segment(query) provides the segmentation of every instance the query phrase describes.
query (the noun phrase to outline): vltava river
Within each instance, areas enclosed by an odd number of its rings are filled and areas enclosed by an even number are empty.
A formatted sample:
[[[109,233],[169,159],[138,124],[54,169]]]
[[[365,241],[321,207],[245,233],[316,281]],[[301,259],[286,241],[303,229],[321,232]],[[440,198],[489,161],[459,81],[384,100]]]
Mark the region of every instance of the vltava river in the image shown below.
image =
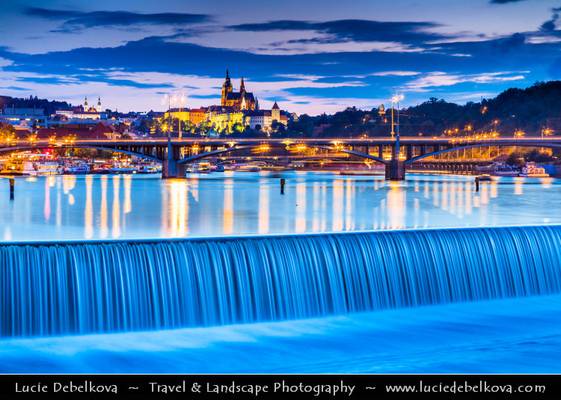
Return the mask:
[[[191,176],[188,180],[161,180],[157,175],[119,175],[57,176],[16,179],[15,200],[9,201],[8,180],[0,179],[0,240],[8,241],[109,239],[299,233],[445,227],[489,226],[561,223],[558,203],[561,196],[561,179],[503,178],[481,184],[480,192],[475,192],[474,177],[453,176],[408,175],[405,182],[387,182],[380,176],[343,176],[330,173],[302,172],[268,173],[225,173]],[[280,194],[280,176],[286,179],[285,195]]]

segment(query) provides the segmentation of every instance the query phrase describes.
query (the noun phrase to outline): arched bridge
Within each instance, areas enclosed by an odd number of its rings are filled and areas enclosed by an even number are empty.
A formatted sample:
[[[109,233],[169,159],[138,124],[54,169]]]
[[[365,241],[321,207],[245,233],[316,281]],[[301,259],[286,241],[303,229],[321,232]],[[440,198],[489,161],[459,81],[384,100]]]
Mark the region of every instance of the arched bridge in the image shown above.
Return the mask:
[[[561,148],[561,138],[553,137],[542,138],[538,137],[508,138],[465,139],[441,137],[402,137],[399,142],[399,154],[397,154],[396,140],[391,138],[362,138],[342,139],[324,138],[308,139],[211,138],[186,138],[169,140],[165,138],[120,140],[101,139],[85,140],[47,140],[0,142],[0,153],[50,148],[86,148],[117,152],[158,161],[163,163],[163,178],[184,177],[187,164],[207,158],[216,157],[223,157],[236,152],[256,148],[260,148],[265,151],[276,148],[283,148],[293,151],[304,152],[311,148],[328,151],[333,155],[346,154],[385,164],[387,177],[393,179],[403,179],[406,166],[425,158],[445,153],[469,148],[490,146],[505,147],[530,147]]]

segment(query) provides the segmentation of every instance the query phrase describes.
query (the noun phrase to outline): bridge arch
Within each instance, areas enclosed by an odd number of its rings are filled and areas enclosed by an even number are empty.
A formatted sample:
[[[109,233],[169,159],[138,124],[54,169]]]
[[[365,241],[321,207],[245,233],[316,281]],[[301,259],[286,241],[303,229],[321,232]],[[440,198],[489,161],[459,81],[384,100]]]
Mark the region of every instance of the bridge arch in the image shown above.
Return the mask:
[[[102,146],[79,144],[74,145],[68,144],[70,145],[25,145],[15,146],[0,148],[0,153],[8,153],[29,151],[33,150],[50,149],[91,149],[104,151],[121,153],[141,158],[147,159],[162,163],[160,162],[164,161],[155,156],[146,154],[124,149]]]
[[[235,145],[228,148],[211,151],[184,158],[178,162],[181,164],[185,164],[194,162],[205,158],[227,154],[233,152],[250,149],[260,145],[251,145],[235,146]],[[333,149],[332,147],[323,145],[312,145],[306,144],[307,147],[331,151],[335,150],[343,153],[385,164],[388,162],[380,157],[373,156],[369,154],[352,150],[344,149]],[[272,147],[278,147],[285,146],[284,144],[270,143],[264,143]]]
[[[523,147],[550,148],[554,149],[557,148],[561,148],[561,144],[557,143],[525,143],[509,142],[505,143],[487,142],[481,142],[483,143],[478,143],[459,146],[444,149],[420,155],[407,160],[404,163],[407,165],[413,164],[413,163],[426,158],[435,156],[451,152],[474,148],[491,146],[496,147]]]

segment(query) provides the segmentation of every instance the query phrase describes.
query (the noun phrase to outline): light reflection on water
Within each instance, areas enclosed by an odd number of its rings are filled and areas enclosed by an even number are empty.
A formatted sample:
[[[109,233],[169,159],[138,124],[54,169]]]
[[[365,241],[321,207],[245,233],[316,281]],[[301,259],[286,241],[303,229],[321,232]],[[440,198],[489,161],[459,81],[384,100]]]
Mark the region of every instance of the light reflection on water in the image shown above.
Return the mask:
[[[408,175],[406,182],[385,182],[381,176],[344,176],[328,173],[294,172],[280,174],[266,173],[225,173],[220,174],[195,175],[186,180],[161,180],[158,176],[102,175],[17,178],[15,201],[9,201],[7,182],[0,181],[0,212],[0,233],[3,240],[45,240],[171,237],[318,232],[389,229],[561,223],[561,213],[554,209],[561,192],[561,181],[554,179],[502,178],[492,182],[482,182],[479,193],[474,191],[473,177]],[[287,180],[285,195],[280,194],[279,180],[281,176]]]

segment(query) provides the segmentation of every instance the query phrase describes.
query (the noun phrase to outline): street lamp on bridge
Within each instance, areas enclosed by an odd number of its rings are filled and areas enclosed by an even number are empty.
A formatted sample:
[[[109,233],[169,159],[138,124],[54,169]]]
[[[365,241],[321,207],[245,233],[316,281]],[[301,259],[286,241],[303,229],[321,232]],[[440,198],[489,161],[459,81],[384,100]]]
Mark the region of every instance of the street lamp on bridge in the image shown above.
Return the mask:
[[[514,133],[514,137],[517,138],[521,138],[525,136],[525,132],[523,130],[519,129],[517,129]]]
[[[400,103],[404,98],[404,94],[397,94],[392,96],[391,100],[392,104],[391,125],[391,134],[392,138],[395,138],[396,142],[394,150],[394,158],[397,159],[399,158],[400,150]],[[397,124],[395,123],[394,116],[394,109],[397,104]]]
[[[544,136],[549,136],[553,135],[554,132],[553,131],[551,128],[546,127],[541,130],[541,136],[543,140]]]

